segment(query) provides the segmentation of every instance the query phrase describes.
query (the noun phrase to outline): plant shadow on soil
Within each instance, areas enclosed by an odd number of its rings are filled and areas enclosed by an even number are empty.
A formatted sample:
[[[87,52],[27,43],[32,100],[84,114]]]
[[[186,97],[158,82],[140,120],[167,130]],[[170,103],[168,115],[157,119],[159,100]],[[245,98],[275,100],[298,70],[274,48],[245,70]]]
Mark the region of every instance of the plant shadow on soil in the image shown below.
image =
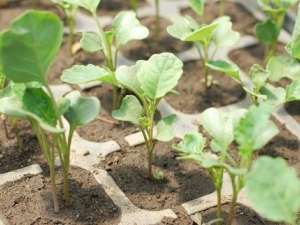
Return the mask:
[[[40,225],[44,224],[79,225],[109,225],[118,224],[120,217],[121,211],[112,201],[101,186],[89,172],[78,168],[73,167],[71,171],[70,190],[72,198],[71,205],[67,207],[63,204],[62,195],[62,182],[58,183],[59,196],[60,206],[61,208],[59,213],[54,213],[50,188],[49,178],[39,175],[25,178],[16,182],[4,185],[1,191],[0,198],[0,202],[4,202],[0,206],[0,210],[12,225],[26,225],[31,224]],[[62,177],[61,173],[58,173],[58,180],[63,178]]]

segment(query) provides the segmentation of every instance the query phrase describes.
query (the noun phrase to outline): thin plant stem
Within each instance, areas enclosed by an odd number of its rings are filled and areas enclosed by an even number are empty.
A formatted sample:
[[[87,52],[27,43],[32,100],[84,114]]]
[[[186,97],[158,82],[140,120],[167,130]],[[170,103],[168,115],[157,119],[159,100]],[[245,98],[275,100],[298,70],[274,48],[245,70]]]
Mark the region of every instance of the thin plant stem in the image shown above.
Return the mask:
[[[73,15],[71,14],[73,13],[67,13],[67,21],[69,29],[68,43],[68,47],[69,55],[72,56],[73,54],[72,48],[74,43],[75,37],[75,20]]]
[[[137,12],[137,1],[139,0],[130,0],[130,5],[132,9],[136,14]]]
[[[221,225],[222,213],[222,209],[221,194],[221,190],[222,192],[221,188],[219,188],[216,190],[217,194],[217,219],[219,219],[221,220],[218,220],[217,225]]]
[[[219,13],[220,18],[222,16],[224,16],[225,8],[225,0],[220,0]]]
[[[230,175],[232,185],[233,193],[231,204],[230,208],[229,215],[227,223],[227,225],[232,225],[235,215],[235,211],[237,203],[238,195],[239,191],[235,180],[236,176],[232,175]]]

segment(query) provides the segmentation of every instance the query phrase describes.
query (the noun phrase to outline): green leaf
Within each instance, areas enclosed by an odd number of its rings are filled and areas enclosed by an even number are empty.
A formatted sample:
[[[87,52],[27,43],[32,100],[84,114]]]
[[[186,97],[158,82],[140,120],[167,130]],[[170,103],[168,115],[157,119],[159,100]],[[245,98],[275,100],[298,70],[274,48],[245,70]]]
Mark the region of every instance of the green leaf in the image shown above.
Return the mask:
[[[200,116],[200,122],[203,127],[206,131],[212,138],[211,146],[214,151],[218,152],[222,152],[226,151],[234,139],[234,127],[236,122],[244,115],[245,111],[243,110],[236,110],[229,113],[225,113],[220,111],[215,108],[209,108],[203,112]]]
[[[83,32],[82,37],[80,41],[80,45],[82,49],[86,51],[91,53],[96,52],[102,50],[103,47],[102,46],[101,38],[99,36],[96,32]]]
[[[94,81],[102,81],[102,82],[117,86],[119,84],[118,83],[114,76],[112,72],[107,69],[104,69],[100,67],[90,64],[88,65],[75,65],[69,69],[64,70],[62,75],[61,78],[62,81],[71,84],[79,84],[86,83]]]
[[[240,71],[237,65],[222,60],[218,60],[216,61],[208,61],[206,64],[209,68],[219,72],[221,72],[230,77],[234,79],[235,80],[240,81]]]
[[[232,23],[230,17],[226,16],[224,16],[215,20],[214,23],[217,23],[218,25],[215,31],[213,36],[213,40],[217,48],[232,46],[238,42],[240,38],[240,34],[237,32],[232,30]]]
[[[72,5],[76,5],[85,9],[92,13],[95,13],[99,4],[100,4],[101,0],[63,0],[66,2]]]
[[[184,40],[186,41],[193,42],[202,42],[200,43],[206,46],[209,45],[209,44],[213,37],[214,33],[218,26],[218,23],[211,23],[213,24],[205,25],[204,25],[197,29],[187,36],[186,36]]]
[[[18,86],[14,89],[18,92],[16,93],[11,89],[10,96],[0,97],[0,112],[7,115],[15,117],[27,119],[36,121],[42,129],[47,130],[45,131],[56,133],[63,132],[63,130],[56,128],[56,124],[58,117],[55,110],[51,100],[49,96],[44,91],[42,88],[33,88],[25,89]]]
[[[7,31],[0,34],[0,65],[1,71],[5,74],[7,78],[16,82],[28,82],[35,81],[43,83],[47,83],[46,75],[49,67],[59,50],[63,36],[63,24],[57,16],[51,13],[39,11],[29,11],[14,21]]]
[[[274,22],[270,19],[266,20],[266,21],[258,23],[255,28],[256,30],[256,35],[260,42],[264,44],[265,45],[269,45],[277,41],[278,37],[280,33],[280,30]]]
[[[182,41],[186,41],[186,37],[187,37],[192,34],[194,30],[199,28],[199,26],[192,18],[187,16],[183,17],[184,16],[178,16],[180,17],[176,17],[173,24],[167,27],[167,32],[172,36]]]
[[[118,120],[130,122],[134,124],[139,125],[140,123],[140,118],[142,117],[143,113],[143,108],[140,103],[138,99],[135,96],[131,95],[127,95],[127,96],[123,98],[121,105],[119,109],[112,112],[112,116],[116,119]]]
[[[193,10],[195,12],[200,16],[202,16],[204,12],[204,8],[206,0],[189,0],[189,4],[190,6]]]
[[[256,91],[260,91],[261,88],[264,87],[267,81],[270,76],[270,72],[268,70],[264,70],[261,65],[255,64],[251,67],[249,74],[254,85]]]
[[[271,105],[266,103],[263,103],[258,106],[251,106],[248,111],[245,115],[240,121],[237,125],[234,134],[236,142],[239,144],[239,148],[242,155],[248,155],[254,153],[252,152],[261,148],[271,140],[279,132],[275,124],[270,120],[271,114],[273,109]]]
[[[119,83],[127,89],[133,92],[138,96],[141,98],[143,94],[143,90],[141,89],[141,85],[137,77],[138,70],[142,67],[145,61],[138,61],[135,65],[131,66],[121,66],[117,68],[116,74],[116,78]]]
[[[115,35],[116,45],[117,49],[132,40],[140,40],[146,38],[149,34],[149,29],[142,25],[136,17],[136,13],[128,11],[123,11],[125,12],[120,12],[114,19],[112,23],[112,28],[113,32]]]
[[[299,11],[300,4],[298,7],[298,11],[295,24],[294,27],[293,33],[292,35],[292,39],[287,46],[287,51],[295,58],[300,59],[300,9]]]
[[[182,74],[183,70],[183,64],[180,59],[177,58],[174,54],[170,53],[163,53],[159,54],[152,55],[148,61],[144,61],[141,66],[137,73],[137,78],[141,85],[141,87],[144,92],[146,96],[153,100],[158,99],[163,97],[173,89],[177,84]]]
[[[99,115],[101,108],[101,106],[99,100],[95,97],[85,97],[80,95],[80,92],[76,91],[72,91],[64,97],[70,101],[69,107],[64,114],[64,116],[68,121],[73,129],[80,126],[87,124],[92,121]]]
[[[274,106],[277,106],[286,102],[286,92],[284,88],[280,87],[275,87],[268,83],[263,87],[261,88],[260,93],[265,96],[266,96],[267,101]]]
[[[183,140],[180,143],[173,146],[182,156],[187,155],[200,155],[202,154],[206,144],[206,140],[202,135],[202,134],[195,132],[193,132],[185,135]]]
[[[278,55],[280,56],[275,56],[273,57],[268,61],[267,68],[270,72],[270,80],[273,81],[277,81],[285,77],[290,79],[293,80],[300,80],[300,65],[298,61],[291,57],[287,55]]]
[[[175,136],[174,125],[177,119],[177,116],[175,115],[172,115],[165,117],[157,123],[157,134],[155,137],[157,140],[165,142],[171,141]]]
[[[290,85],[287,86],[286,91],[286,100],[287,102],[292,101],[300,100],[300,82],[298,79],[297,81],[293,81]]]
[[[246,190],[248,199],[252,202],[253,208],[266,219],[276,222],[284,222],[288,224],[296,224],[297,216],[300,210],[300,181],[294,168],[289,167],[283,159],[279,158],[274,158],[263,156],[256,160],[251,171],[248,175],[246,181]]]

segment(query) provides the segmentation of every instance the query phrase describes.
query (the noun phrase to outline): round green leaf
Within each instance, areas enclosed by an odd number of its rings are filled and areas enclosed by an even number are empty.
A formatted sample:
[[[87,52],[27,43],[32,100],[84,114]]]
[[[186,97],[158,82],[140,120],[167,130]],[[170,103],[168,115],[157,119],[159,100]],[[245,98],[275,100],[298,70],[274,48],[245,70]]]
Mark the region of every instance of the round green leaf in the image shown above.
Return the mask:
[[[43,83],[47,82],[46,76],[49,67],[59,50],[63,36],[63,24],[57,16],[49,12],[35,11],[29,11],[14,21],[7,31],[0,34],[0,64],[1,70],[7,78],[16,82],[28,82],[35,81]]]
[[[95,32],[83,32],[82,37],[80,41],[80,45],[82,49],[86,51],[91,53],[96,52],[102,50],[102,44],[101,39],[97,33]]]

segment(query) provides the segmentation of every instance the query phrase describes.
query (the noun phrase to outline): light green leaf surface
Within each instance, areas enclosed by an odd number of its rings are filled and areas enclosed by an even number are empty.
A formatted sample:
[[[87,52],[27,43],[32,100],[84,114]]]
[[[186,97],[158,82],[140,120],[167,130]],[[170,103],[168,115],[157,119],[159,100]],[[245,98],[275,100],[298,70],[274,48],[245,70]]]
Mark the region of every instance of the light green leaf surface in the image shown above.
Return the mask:
[[[99,4],[100,4],[101,0],[63,0],[66,2],[72,5],[76,5],[85,9],[92,13],[95,13]]]
[[[112,114],[113,117],[118,120],[123,121],[131,122],[132,123],[138,125],[140,124],[140,119],[143,115],[143,108],[140,103],[139,100],[134,96],[132,95],[128,95],[123,98],[120,108],[118,110],[114,110]]]
[[[140,40],[145,38],[149,35],[149,31],[147,27],[143,26],[136,17],[136,13],[129,11],[123,11],[125,12],[120,12],[114,19],[112,25],[112,29],[115,36],[116,43],[116,47],[118,48],[124,45],[130,41],[133,40]]]
[[[96,52],[102,50],[102,44],[100,36],[95,32],[83,32],[82,35],[82,37],[80,41],[80,45],[82,49],[86,51],[91,53]]]
[[[254,85],[256,91],[258,91],[263,87],[264,87],[266,83],[270,76],[270,72],[267,70],[263,69],[261,65],[255,64],[251,67],[249,74],[250,77]]]
[[[276,222],[285,222],[288,224],[296,224],[297,214],[300,210],[300,181],[294,168],[289,167],[283,159],[279,158],[272,158],[267,156],[263,156],[256,160],[246,180],[246,191],[248,199],[252,202],[253,208],[266,219]]]
[[[240,81],[240,71],[237,65],[221,60],[217,60],[219,61],[208,61],[206,65],[211,69],[216,71],[224,73],[225,75],[230,77],[238,81]]]
[[[35,11],[28,11],[20,17],[15,20],[8,29],[8,30],[0,34],[0,68],[7,78],[16,82],[26,82],[37,81],[45,84],[47,81],[46,74],[47,76],[48,69],[59,50],[63,36],[63,24],[57,16],[49,12]]]
[[[189,0],[189,4],[190,6],[193,10],[195,12],[200,16],[202,16],[204,12],[204,8],[206,0]]]
[[[177,116],[175,115],[171,115],[166,117],[165,117],[158,122],[157,127],[157,134],[155,137],[157,140],[165,142],[171,141],[175,136],[175,134],[174,125],[177,119]]]

